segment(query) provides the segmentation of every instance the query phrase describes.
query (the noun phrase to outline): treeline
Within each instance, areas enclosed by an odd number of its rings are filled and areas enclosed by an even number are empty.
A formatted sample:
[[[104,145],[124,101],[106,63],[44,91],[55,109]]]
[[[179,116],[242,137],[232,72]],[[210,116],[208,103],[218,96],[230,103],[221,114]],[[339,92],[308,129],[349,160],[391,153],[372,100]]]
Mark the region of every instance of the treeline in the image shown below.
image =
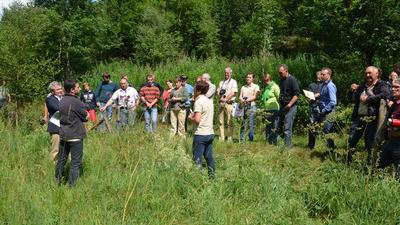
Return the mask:
[[[278,54],[283,57],[293,57],[299,54],[313,56],[313,64],[308,66],[317,69],[324,65],[332,67],[336,73],[343,74],[359,73],[364,66],[373,64],[379,66],[387,73],[398,59],[400,40],[398,36],[400,2],[396,0],[351,1],[347,0],[302,0],[298,1],[278,0],[177,0],[160,1],[156,0],[35,0],[27,6],[16,3],[4,11],[0,23],[0,78],[5,79],[13,97],[20,102],[28,102],[43,94],[45,85],[52,80],[60,80],[70,77],[78,78],[100,63],[118,60],[126,60],[153,68],[160,64],[174,62],[179,58],[188,57],[202,60],[221,56],[230,60],[244,59],[250,57],[259,57],[267,60],[269,56]]]

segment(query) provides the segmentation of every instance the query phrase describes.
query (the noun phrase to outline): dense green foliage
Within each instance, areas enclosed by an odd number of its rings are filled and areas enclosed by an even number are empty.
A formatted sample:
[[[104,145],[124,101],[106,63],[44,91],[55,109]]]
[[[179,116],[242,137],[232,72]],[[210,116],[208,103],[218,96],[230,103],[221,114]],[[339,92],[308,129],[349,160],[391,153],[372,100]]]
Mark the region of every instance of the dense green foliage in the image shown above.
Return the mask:
[[[263,0],[197,0],[173,0],[169,1],[139,0],[94,0],[69,1],[35,0],[27,6],[16,4],[3,11],[0,23],[0,78],[7,80],[13,97],[22,103],[31,101],[39,94],[45,94],[43,86],[53,80],[61,80],[72,77],[79,78],[102,62],[127,60],[139,65],[150,66],[154,71],[158,65],[170,62],[179,64],[181,59],[187,57],[204,60],[222,56],[233,62],[251,57],[263,59],[275,55],[281,55],[278,63],[285,63],[299,55],[312,55],[314,60],[306,62],[312,73],[307,73],[307,77],[322,66],[329,66],[335,70],[337,82],[344,85],[355,80],[347,75],[359,73],[365,65],[373,64],[381,67],[385,75],[389,73],[394,63],[398,61],[397,54],[400,44],[396,31],[400,24],[400,2],[395,0],[349,1],[335,0],[313,1],[309,0],[293,1]],[[20,90],[35,94],[28,96]],[[276,68],[263,68],[270,72]],[[190,69],[181,73],[192,73]]]
[[[395,224],[400,217],[398,207],[400,186],[394,179],[383,176],[381,180],[364,174],[355,163],[353,168],[332,160],[323,161],[324,149],[321,143],[314,152],[307,152],[302,148],[306,138],[295,138],[296,148],[290,152],[265,144],[259,133],[254,144],[225,143],[215,142],[215,153],[217,164],[217,178],[212,181],[207,179],[206,171],[199,172],[191,163],[191,138],[183,140],[169,138],[168,130],[163,127],[157,135],[142,135],[143,123],[138,124],[134,132],[108,134],[90,133],[85,141],[83,173],[76,187],[71,189],[66,186],[58,187],[53,177],[54,165],[48,160],[49,136],[43,127],[36,127],[35,131],[25,135],[18,130],[10,129],[0,122],[0,130],[2,151],[0,161],[0,223],[9,224],[383,224]]]

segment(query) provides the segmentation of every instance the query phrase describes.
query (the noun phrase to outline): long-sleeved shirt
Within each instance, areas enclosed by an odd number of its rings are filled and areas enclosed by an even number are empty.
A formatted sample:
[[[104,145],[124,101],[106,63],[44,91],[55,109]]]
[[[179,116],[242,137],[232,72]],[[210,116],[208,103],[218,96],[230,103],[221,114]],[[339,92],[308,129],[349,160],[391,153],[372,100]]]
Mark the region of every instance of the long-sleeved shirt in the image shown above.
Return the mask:
[[[321,90],[319,99],[318,104],[320,111],[322,114],[326,114],[332,112],[334,109],[337,103],[337,99],[336,95],[337,89],[335,85],[331,80],[328,81],[323,83]]]
[[[110,99],[113,94],[118,88],[116,84],[110,81],[109,83],[102,82],[96,87],[95,94],[97,102],[105,103]]]
[[[87,113],[84,109],[84,104],[75,96],[67,94],[60,100],[60,132],[59,132],[61,139],[67,141],[73,139],[83,139],[86,135],[86,130],[84,127],[83,122],[86,122]]]
[[[280,94],[280,90],[278,85],[273,81],[271,81],[267,86],[264,91],[261,98],[262,101],[266,110],[279,110],[280,107],[279,106],[278,99]]]

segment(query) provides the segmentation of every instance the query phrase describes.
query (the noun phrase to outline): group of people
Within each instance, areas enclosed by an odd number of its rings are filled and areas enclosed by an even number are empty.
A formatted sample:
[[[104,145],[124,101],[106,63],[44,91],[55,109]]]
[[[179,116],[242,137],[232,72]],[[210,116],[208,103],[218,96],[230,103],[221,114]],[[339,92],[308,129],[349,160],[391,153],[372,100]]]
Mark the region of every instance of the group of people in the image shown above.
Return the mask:
[[[130,84],[126,75],[121,77],[119,88],[111,79],[110,73],[103,73],[101,82],[93,92],[87,83],[83,84],[85,90],[72,101],[70,97],[79,95],[79,84],[64,81],[64,90],[59,82],[52,82],[49,87],[52,93],[46,98],[46,107],[48,111],[48,130],[52,137],[51,160],[57,160],[56,173],[57,179],[61,179],[61,172],[66,160],[65,155],[71,152],[72,158],[69,184],[73,187],[78,176],[82,158],[82,140],[86,131],[83,123],[88,119],[96,121],[96,107],[100,111],[99,116],[104,120],[111,120],[113,112],[117,114],[117,128],[134,126],[137,110],[140,106],[143,112],[146,132],[153,132],[157,131],[158,110],[163,109],[162,122],[169,122],[171,127],[171,135],[186,136],[188,120],[196,124],[193,133],[193,160],[198,167],[202,167],[202,155],[206,160],[210,177],[215,175],[215,164],[212,147],[214,136],[213,120],[214,116],[214,102],[218,109],[219,141],[233,141],[233,118],[240,111],[241,123],[239,141],[254,140],[257,111],[263,110],[267,122],[265,126],[265,138],[268,143],[276,145],[278,136],[283,138],[285,147],[292,148],[292,130],[297,111],[297,101],[301,92],[297,79],[289,73],[288,65],[282,64],[277,67],[280,78],[279,83],[275,83],[270,73],[263,74],[264,91],[260,94],[260,88],[255,82],[254,73],[246,74],[246,82],[241,88],[239,94],[237,81],[233,78],[232,67],[225,68],[225,78],[216,85],[212,84],[210,75],[205,73],[198,77],[194,86],[187,83],[187,76],[181,75],[172,80],[167,80],[165,89],[155,81],[155,74],[147,74],[145,83],[139,86],[137,90]],[[380,70],[376,67],[370,66],[365,69],[365,82],[359,85],[353,84],[350,89],[349,97],[354,103],[354,107],[349,135],[348,145],[350,149],[348,158],[351,160],[352,151],[364,134],[365,139],[365,149],[370,153],[379,136],[383,136],[385,130],[389,131],[387,147],[383,147],[384,151],[380,166],[383,167],[394,161],[400,175],[400,144],[395,152],[392,147],[398,142],[390,141],[396,136],[394,127],[384,128],[388,119],[400,119],[399,106],[400,92],[397,88],[400,84],[396,71],[391,73],[392,80],[387,82],[380,79]],[[308,147],[314,149],[317,135],[329,133],[335,122],[335,108],[337,104],[337,89],[332,80],[332,69],[325,67],[316,72],[315,81],[308,88],[306,95],[309,99],[310,125],[322,124],[322,129],[310,129]],[[327,138],[327,148],[336,149],[335,141]],[[54,119],[59,112],[59,123]],[[59,148],[59,157],[56,156]]]

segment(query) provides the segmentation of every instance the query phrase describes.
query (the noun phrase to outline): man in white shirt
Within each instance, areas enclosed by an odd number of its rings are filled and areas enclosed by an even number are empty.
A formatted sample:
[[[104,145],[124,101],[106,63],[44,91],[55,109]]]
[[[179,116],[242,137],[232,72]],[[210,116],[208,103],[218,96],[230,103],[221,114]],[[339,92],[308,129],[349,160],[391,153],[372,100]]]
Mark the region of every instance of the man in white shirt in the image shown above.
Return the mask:
[[[225,80],[221,81],[218,86],[217,93],[219,100],[219,125],[220,135],[219,140],[224,142],[225,138],[225,116],[226,118],[226,124],[228,128],[227,135],[228,141],[232,141],[233,129],[232,116],[233,104],[235,100],[235,97],[238,91],[237,82],[232,77],[232,69],[228,66],[225,70]]]
[[[117,128],[119,129],[128,125],[133,127],[136,114],[135,110],[139,102],[139,95],[136,89],[128,86],[128,81],[123,77],[120,81],[120,89],[114,92],[112,96],[108,101],[105,106],[101,107],[100,110],[102,112],[110,105],[115,101],[117,102],[118,112]]]

